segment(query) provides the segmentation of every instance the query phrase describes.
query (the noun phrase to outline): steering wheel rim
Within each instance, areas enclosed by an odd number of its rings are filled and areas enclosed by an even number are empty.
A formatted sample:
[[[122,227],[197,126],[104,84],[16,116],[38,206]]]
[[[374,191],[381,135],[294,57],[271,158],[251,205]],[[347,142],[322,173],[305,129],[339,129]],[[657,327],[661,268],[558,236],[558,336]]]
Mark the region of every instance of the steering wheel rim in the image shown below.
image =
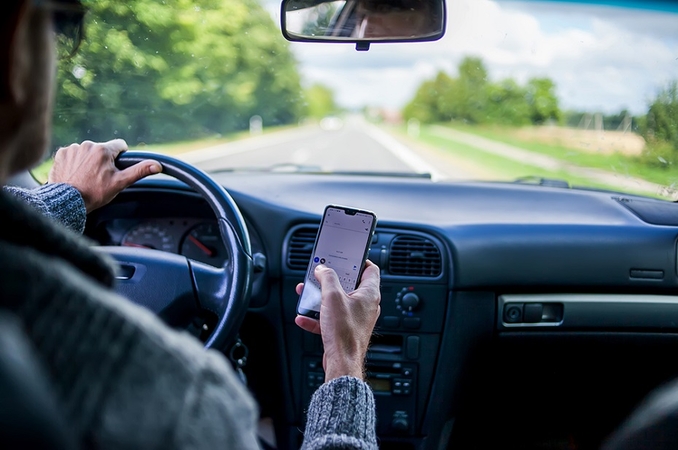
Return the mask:
[[[121,247],[100,247],[120,263],[144,268],[135,283],[117,283],[124,287],[125,296],[134,302],[153,309],[146,299],[151,293],[148,286],[157,286],[157,280],[142,280],[146,273],[163,273],[162,269],[167,267],[169,275],[178,272],[180,276],[170,276],[162,283],[182,283],[181,279],[189,279],[193,286],[174,286],[166,291],[186,296],[191,289],[200,308],[216,314],[217,319],[204,347],[221,349],[234,338],[244,318],[249,302],[253,265],[250,238],[244,218],[230,194],[203,171],[187,163],[166,155],[137,151],[127,151],[116,159],[116,167],[123,169],[148,159],[156,160],[161,164],[163,173],[184,182],[205,199],[215,214],[223,242],[229,255],[222,268],[214,268],[189,260],[185,257],[155,250]],[[179,301],[178,297],[162,304],[166,308]],[[186,265],[188,269],[188,278],[182,276]],[[150,264],[156,271],[146,270]]]

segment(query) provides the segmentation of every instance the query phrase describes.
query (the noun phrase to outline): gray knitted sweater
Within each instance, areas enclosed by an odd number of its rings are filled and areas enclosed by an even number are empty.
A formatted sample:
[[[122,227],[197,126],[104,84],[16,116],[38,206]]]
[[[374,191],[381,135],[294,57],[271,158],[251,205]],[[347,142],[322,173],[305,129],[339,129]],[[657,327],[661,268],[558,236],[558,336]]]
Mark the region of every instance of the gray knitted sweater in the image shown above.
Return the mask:
[[[106,448],[183,449],[246,449],[258,447],[255,426],[257,419],[256,405],[221,353],[204,349],[192,336],[170,330],[151,313],[114,294],[111,289],[114,279],[111,263],[89,249],[90,241],[71,231],[65,230],[5,192],[0,192],[0,307],[11,312],[19,318],[52,384],[74,436],[86,447]],[[350,377],[343,377],[322,385],[314,395],[309,406],[303,449],[376,449],[374,399],[371,390],[363,381]],[[85,208],[79,193],[69,185],[56,184],[29,191],[6,188],[50,217],[79,232],[85,227]]]

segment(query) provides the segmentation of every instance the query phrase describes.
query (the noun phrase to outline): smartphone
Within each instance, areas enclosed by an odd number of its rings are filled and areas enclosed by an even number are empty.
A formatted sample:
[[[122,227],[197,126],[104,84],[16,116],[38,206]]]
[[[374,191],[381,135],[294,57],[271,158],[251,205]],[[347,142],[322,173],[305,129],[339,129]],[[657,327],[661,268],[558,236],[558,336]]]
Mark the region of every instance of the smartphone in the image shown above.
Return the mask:
[[[323,264],[335,271],[345,292],[349,293],[356,289],[363,271],[376,225],[377,219],[376,215],[370,211],[334,205],[328,205],[325,209],[316,239],[304,282],[304,286],[298,302],[297,309],[298,314],[317,319],[319,318],[321,299],[320,285],[313,274],[317,265]]]

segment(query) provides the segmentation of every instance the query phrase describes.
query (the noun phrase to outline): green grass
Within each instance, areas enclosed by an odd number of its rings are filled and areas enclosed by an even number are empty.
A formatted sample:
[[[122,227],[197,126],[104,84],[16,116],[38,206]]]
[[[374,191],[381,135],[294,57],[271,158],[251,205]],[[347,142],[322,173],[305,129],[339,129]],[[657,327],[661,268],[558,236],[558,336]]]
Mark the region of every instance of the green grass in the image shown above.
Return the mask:
[[[473,164],[492,174],[492,178],[497,181],[513,181],[517,178],[536,175],[540,177],[566,180],[571,184],[593,187],[599,189],[613,189],[612,187],[601,183],[592,182],[588,178],[578,177],[564,171],[556,171],[546,170],[540,167],[506,158],[485,152],[475,147],[469,145],[458,143],[432,133],[424,128],[419,136],[420,140],[429,145],[444,149]]]
[[[426,144],[450,153],[474,166],[479,168],[494,181],[513,181],[520,177],[535,176],[546,178],[566,180],[572,186],[616,191],[620,188],[575,175],[565,170],[553,171],[489,153],[475,147],[457,142],[440,136],[430,131],[429,127],[422,126],[418,140]],[[626,189],[627,193],[648,196],[647,192],[636,192]]]
[[[446,124],[444,126],[461,131],[467,132],[535,152],[550,156],[578,166],[596,168],[642,179],[662,185],[670,185],[678,182],[678,167],[664,168],[649,165],[639,157],[625,155],[620,153],[606,154],[598,154],[556,144],[550,144],[522,139],[512,134],[516,129],[494,126],[476,126],[458,123]]]

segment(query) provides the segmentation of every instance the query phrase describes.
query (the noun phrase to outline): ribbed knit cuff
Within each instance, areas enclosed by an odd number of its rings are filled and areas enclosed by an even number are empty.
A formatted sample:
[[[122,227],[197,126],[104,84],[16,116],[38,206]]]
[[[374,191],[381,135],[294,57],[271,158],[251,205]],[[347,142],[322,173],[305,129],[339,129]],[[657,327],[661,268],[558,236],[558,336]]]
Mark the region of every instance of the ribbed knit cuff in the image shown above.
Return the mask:
[[[333,380],[320,386],[313,396],[308,409],[306,429],[302,449],[308,450],[319,448],[326,448],[377,449],[375,426],[375,407],[373,393],[365,382],[353,377],[345,376]]]
[[[16,197],[21,199],[35,208],[43,214],[58,222],[72,230],[80,234],[84,231],[86,219],[86,211],[84,201],[78,190],[72,186],[64,183],[54,183],[52,184],[46,184],[34,189],[25,189],[16,187],[6,186],[5,190]]]

